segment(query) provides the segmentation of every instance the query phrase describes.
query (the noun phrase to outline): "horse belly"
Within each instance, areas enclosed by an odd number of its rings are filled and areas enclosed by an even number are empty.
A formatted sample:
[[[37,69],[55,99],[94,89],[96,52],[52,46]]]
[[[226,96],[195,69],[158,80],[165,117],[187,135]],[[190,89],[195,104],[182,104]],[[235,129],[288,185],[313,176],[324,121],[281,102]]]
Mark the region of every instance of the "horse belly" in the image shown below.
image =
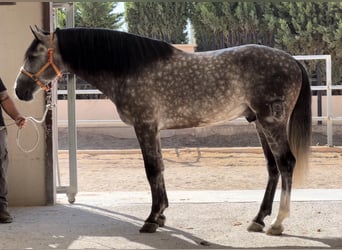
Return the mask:
[[[200,127],[207,126],[220,123],[238,118],[245,112],[247,108],[247,104],[241,104],[233,107],[226,106],[226,108],[218,107],[210,109],[204,109],[194,110],[192,106],[192,108],[179,108],[176,112],[172,113],[165,117],[160,120],[160,129],[176,129],[196,127]]]

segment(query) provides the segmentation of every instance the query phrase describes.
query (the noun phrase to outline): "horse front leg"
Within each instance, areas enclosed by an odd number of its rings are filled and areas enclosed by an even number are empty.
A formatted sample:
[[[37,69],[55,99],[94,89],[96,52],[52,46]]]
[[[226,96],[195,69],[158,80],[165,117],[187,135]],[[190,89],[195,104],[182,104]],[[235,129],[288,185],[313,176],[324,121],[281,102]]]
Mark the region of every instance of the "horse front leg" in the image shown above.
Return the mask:
[[[152,197],[152,205],[151,212],[140,231],[142,233],[152,233],[156,231],[159,226],[164,226],[166,218],[163,214],[164,210],[168,207],[168,201],[165,186],[163,172],[164,172],[164,168],[161,149],[159,132],[156,125],[145,124],[143,125],[135,126],[135,130],[141,149],[144,161],[145,169],[147,178],[150,186]]]

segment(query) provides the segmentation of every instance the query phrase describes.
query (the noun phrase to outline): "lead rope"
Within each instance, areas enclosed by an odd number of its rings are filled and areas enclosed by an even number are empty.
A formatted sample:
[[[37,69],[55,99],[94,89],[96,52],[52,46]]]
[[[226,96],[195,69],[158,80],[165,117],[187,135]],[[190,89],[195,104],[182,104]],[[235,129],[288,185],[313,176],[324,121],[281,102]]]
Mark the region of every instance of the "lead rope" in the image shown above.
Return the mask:
[[[31,116],[26,118],[27,121],[31,122],[34,128],[36,136],[36,140],[32,148],[28,149],[24,149],[21,144],[20,141],[21,130],[19,127],[17,131],[16,143],[19,149],[25,153],[29,153],[35,150],[39,144],[40,138],[38,129],[37,124],[42,124],[45,120],[48,110],[51,109],[52,105],[51,104],[47,104],[43,115],[41,119],[39,120]]]
[[[37,124],[41,124],[45,121],[48,111],[51,110],[54,105],[52,103],[52,98],[51,91],[48,91],[46,97],[46,103],[45,110],[41,119],[39,120],[31,116],[27,117],[26,118],[27,121],[31,122],[34,128],[36,136],[36,140],[34,144],[31,148],[27,149],[24,149],[21,144],[20,141],[21,130],[19,127],[17,131],[16,143],[18,147],[21,151],[25,153],[29,153],[33,151],[38,147],[40,139],[39,132],[37,125]],[[53,86],[55,82],[53,82],[52,85]]]

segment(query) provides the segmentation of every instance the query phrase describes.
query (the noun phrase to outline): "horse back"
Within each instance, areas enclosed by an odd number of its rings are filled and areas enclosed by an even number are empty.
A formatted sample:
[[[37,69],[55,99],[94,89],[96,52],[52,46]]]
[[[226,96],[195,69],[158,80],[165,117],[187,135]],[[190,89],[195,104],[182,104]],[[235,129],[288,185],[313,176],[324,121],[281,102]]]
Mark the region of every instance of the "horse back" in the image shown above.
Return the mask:
[[[126,94],[122,96],[126,111],[121,112],[129,116],[145,116],[144,120],[155,120],[160,124],[160,128],[180,128],[202,126],[233,119],[242,115],[249,109],[257,111],[262,103],[288,100],[292,95],[294,100],[299,93],[301,71],[293,57],[282,51],[259,45],[247,45],[231,48],[208,52],[190,53],[175,51],[174,55],[165,60],[152,64],[140,73],[129,79],[126,83]],[[294,108],[290,104],[287,109]],[[294,103],[292,99],[287,103]],[[130,105],[131,111],[127,111]]]

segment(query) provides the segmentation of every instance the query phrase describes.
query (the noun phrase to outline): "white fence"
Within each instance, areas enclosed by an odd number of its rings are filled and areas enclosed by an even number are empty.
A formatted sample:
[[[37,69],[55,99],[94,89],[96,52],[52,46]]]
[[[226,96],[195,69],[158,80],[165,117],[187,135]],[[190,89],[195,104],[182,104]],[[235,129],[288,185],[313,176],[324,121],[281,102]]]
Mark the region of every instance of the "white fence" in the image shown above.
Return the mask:
[[[317,120],[326,121],[327,125],[327,143],[329,146],[333,146],[333,122],[337,120],[342,120],[342,116],[333,116],[332,109],[332,90],[334,89],[338,90],[342,90],[342,85],[332,85],[332,67],[331,56],[329,55],[304,55],[300,56],[293,56],[298,60],[324,60],[326,65],[326,85],[322,86],[312,86],[311,89],[313,90],[317,90],[321,91],[325,89],[327,98],[326,99],[326,116],[317,116],[312,119]]]

